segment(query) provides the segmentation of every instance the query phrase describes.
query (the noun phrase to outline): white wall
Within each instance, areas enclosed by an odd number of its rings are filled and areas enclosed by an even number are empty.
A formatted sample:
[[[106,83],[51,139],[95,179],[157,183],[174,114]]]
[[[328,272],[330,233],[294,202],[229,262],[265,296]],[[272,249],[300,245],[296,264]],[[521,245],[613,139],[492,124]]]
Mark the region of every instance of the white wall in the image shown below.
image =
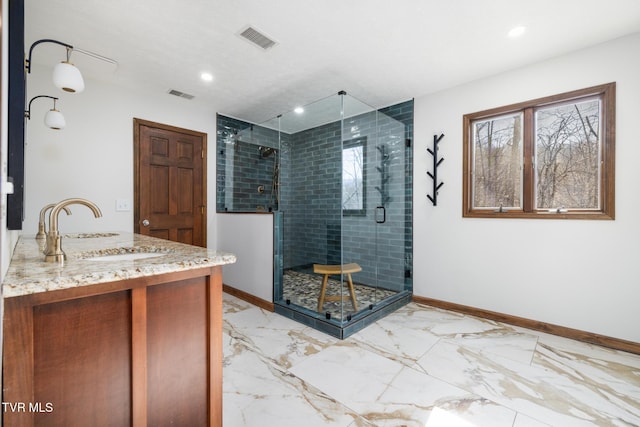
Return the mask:
[[[79,94],[66,94],[55,88],[51,80],[51,69],[35,65],[27,81],[28,99],[41,94],[61,97],[56,106],[64,114],[67,124],[65,129],[57,131],[47,128],[43,123],[45,112],[53,106],[49,99],[39,99],[33,102],[31,116],[26,128],[25,219],[23,226],[23,234],[33,234],[37,231],[38,213],[43,206],[70,197],[83,197],[95,202],[102,209],[103,217],[95,220],[89,209],[82,206],[71,206],[72,216],[60,214],[60,230],[64,232],[87,231],[133,231],[133,212],[115,212],[116,199],[129,199],[133,204],[133,117],[207,133],[208,153],[208,247],[215,248],[215,174],[216,106],[200,104],[196,99],[191,101],[164,93],[150,94],[139,93],[85,78],[86,90]]]
[[[640,182],[638,122],[640,113],[640,33],[532,66],[415,99],[415,114],[414,261],[414,294],[579,329],[640,343],[640,199]],[[462,118],[464,114],[613,81],[617,82],[616,137],[616,220],[610,221],[566,220],[503,220],[462,218]],[[437,208],[424,196],[431,193],[431,182],[425,174],[432,167],[426,148],[432,144],[433,134],[446,134],[438,147],[445,160],[438,170],[438,177],[445,183],[439,192]]]
[[[273,301],[273,214],[233,214],[218,214],[217,247],[233,253],[237,256],[237,263],[223,266],[223,280],[225,284],[270,302]]]

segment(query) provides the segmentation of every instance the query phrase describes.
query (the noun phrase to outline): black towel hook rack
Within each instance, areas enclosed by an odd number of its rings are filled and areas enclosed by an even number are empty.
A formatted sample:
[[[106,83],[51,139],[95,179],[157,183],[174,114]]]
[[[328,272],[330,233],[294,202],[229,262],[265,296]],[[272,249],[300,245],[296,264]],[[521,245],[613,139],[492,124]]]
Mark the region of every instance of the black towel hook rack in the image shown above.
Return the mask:
[[[432,202],[433,206],[437,206],[437,197],[438,191],[444,183],[442,182],[438,183],[437,178],[437,169],[440,164],[445,160],[442,158],[438,159],[438,145],[440,141],[444,136],[444,134],[434,135],[433,140],[433,149],[427,147],[427,151],[432,155],[433,159],[433,173],[427,170],[427,173],[433,181],[433,195],[427,195],[428,199]]]

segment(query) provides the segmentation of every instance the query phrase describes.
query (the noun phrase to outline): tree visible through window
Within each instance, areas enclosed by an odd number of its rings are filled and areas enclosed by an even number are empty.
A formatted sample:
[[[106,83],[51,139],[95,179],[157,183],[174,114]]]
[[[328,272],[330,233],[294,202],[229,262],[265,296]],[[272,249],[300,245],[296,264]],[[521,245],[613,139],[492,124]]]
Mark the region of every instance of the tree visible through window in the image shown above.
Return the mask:
[[[359,138],[354,140],[348,141],[343,143],[342,156],[342,205],[343,213],[350,214],[363,214],[365,209],[364,201],[365,197],[364,174],[365,138]]]
[[[493,118],[488,120],[480,120],[473,123],[474,139],[474,167],[475,171],[473,185],[474,207],[510,207],[519,208],[521,204],[522,176],[522,113],[513,115]]]
[[[596,210],[600,208],[599,200],[600,188],[599,171],[600,151],[600,99],[593,99],[582,102],[577,102],[538,110],[535,115],[536,129],[536,206],[540,208],[563,207],[569,209],[589,209]]]
[[[464,146],[463,215],[470,217],[554,217],[548,214],[559,214],[564,217],[614,219],[615,83],[600,86],[464,116]]]

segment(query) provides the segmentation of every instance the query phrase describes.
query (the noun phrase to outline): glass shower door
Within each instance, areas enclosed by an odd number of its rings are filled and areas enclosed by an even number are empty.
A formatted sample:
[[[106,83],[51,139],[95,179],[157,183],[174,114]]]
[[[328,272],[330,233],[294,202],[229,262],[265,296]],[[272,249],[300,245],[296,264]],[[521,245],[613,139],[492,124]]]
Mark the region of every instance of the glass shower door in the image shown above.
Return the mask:
[[[407,215],[407,196],[411,190],[411,178],[406,175],[412,171],[407,169],[407,151],[404,124],[378,110],[376,117],[377,124],[375,158],[370,168],[375,176],[374,192],[375,212],[374,218],[376,234],[377,293],[378,303],[392,298],[405,290],[405,284],[408,271],[406,256],[410,251],[407,247],[407,241],[410,237],[407,227],[408,220]]]
[[[343,274],[343,319],[350,320],[352,312],[362,315],[376,308],[383,301],[393,297],[404,290],[405,274],[405,151],[404,124],[371,107],[365,109],[363,103],[345,94],[343,98],[342,156],[342,262],[346,269],[357,270],[356,266],[362,270],[351,274],[358,310],[353,309],[348,273]]]

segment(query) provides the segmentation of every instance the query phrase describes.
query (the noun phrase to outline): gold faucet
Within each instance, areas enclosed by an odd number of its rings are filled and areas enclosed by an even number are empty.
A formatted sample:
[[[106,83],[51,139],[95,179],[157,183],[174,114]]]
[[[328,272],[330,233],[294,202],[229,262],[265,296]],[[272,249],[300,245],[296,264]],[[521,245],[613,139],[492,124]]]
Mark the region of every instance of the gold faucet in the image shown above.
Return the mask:
[[[36,239],[41,240],[46,238],[45,217],[48,210],[56,206],[54,203],[47,205],[43,207],[39,214],[38,232],[35,237]],[[63,208],[67,215],[71,215],[71,211],[67,207],[63,207]]]
[[[71,198],[60,201],[53,207],[49,217],[49,231],[46,235],[45,262],[57,262],[61,263],[66,259],[66,255],[62,249],[62,238],[59,233],[58,226],[58,217],[61,210],[65,209],[66,206],[73,204],[78,204],[87,206],[93,213],[96,218],[103,216],[100,210],[92,201],[80,198]]]

